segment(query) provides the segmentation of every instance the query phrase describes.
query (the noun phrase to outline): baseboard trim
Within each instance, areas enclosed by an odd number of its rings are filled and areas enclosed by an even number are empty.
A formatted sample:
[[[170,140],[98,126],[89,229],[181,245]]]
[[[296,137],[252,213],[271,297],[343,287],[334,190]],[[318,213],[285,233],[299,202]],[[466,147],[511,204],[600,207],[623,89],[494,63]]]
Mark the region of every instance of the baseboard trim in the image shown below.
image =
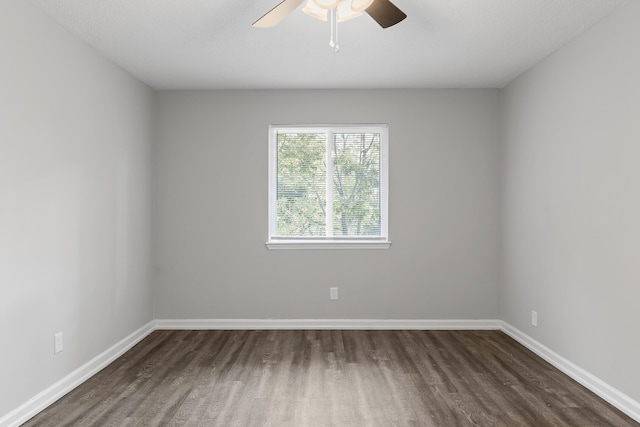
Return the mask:
[[[529,349],[564,373],[591,391],[635,420],[640,422],[640,403],[621,392],[587,371],[581,368],[523,332],[506,322],[500,320],[502,331]]]
[[[39,393],[17,408],[0,418],[0,426],[16,427],[24,423],[94,375],[119,357],[155,330],[155,322],[151,321],[126,337],[105,351],[66,376],[43,391]]]
[[[90,361],[4,416],[0,418],[0,427],[17,427],[31,418],[115,360],[155,330],[167,329],[172,330],[235,330],[296,329],[347,330],[501,330],[551,364],[635,420],[640,422],[640,403],[636,401],[568,360],[505,321],[493,319],[469,320],[458,319],[446,320],[421,320],[331,319],[158,319],[143,326]]]
[[[289,329],[307,330],[311,329],[324,330],[497,330],[501,328],[500,320],[491,319],[486,320],[464,320],[460,319],[446,320],[416,320],[412,319],[402,320],[390,319],[386,320],[368,319],[157,319],[156,324],[156,329],[182,330],[259,330],[276,329],[280,330]]]

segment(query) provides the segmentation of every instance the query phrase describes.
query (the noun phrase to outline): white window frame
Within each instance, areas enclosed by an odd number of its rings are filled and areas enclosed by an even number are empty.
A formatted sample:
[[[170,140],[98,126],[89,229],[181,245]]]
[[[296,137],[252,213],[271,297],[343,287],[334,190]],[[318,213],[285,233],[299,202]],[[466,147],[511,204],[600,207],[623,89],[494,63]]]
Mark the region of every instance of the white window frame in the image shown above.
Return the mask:
[[[268,173],[268,239],[265,246],[269,249],[389,249],[391,245],[388,232],[389,180],[389,139],[388,124],[334,124],[330,125],[269,125]],[[286,239],[276,237],[277,205],[277,132],[325,133],[329,136],[333,133],[379,133],[381,137],[380,146],[380,173],[381,237],[374,237],[342,238],[329,236],[321,238],[307,238],[303,237]],[[333,182],[333,168],[327,168],[327,182]],[[331,219],[327,222],[327,228],[331,235],[333,228],[331,224],[333,220],[330,214]],[[329,206],[333,203],[333,199],[328,193],[327,198]],[[327,191],[331,193],[333,186],[329,184]],[[329,137],[328,144],[333,144],[333,138]],[[332,152],[329,146],[328,153]]]

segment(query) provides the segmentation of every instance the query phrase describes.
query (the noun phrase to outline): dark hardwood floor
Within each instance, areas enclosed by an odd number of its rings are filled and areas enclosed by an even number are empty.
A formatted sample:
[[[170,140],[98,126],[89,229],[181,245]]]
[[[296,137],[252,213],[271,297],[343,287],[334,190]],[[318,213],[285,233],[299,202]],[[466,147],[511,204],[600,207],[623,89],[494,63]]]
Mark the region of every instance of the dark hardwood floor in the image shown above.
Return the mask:
[[[501,332],[496,331],[156,331],[116,361],[25,424],[29,426],[131,426],[146,425],[179,426],[593,426],[638,426],[635,422]]]

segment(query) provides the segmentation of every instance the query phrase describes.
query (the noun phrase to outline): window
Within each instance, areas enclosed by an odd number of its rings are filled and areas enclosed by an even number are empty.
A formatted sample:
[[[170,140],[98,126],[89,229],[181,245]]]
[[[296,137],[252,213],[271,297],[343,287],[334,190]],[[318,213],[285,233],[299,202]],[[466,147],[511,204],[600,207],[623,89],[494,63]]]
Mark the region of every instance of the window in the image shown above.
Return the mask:
[[[271,249],[330,248],[389,248],[388,231],[388,129],[386,125],[335,125],[331,126],[269,126],[269,235],[267,247]]]

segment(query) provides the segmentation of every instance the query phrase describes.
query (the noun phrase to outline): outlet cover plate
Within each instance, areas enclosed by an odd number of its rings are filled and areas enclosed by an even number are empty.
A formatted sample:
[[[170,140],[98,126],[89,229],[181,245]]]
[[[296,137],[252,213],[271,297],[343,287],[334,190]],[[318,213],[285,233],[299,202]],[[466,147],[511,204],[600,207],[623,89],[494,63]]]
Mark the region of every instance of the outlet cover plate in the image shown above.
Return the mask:
[[[63,332],[59,332],[54,335],[54,354],[56,354],[62,351],[63,349]]]

